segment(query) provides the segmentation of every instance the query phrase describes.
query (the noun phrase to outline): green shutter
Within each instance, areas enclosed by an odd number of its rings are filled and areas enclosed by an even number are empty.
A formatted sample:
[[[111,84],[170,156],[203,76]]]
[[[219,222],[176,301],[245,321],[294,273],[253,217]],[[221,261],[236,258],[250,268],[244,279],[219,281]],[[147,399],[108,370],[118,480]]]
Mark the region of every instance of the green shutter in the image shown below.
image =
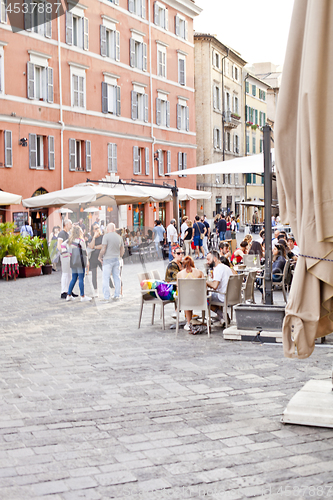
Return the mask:
[[[249,93],[249,83],[247,80],[245,84],[246,88],[246,93]]]
[[[247,184],[251,184],[251,175],[253,174],[246,174],[246,182]]]

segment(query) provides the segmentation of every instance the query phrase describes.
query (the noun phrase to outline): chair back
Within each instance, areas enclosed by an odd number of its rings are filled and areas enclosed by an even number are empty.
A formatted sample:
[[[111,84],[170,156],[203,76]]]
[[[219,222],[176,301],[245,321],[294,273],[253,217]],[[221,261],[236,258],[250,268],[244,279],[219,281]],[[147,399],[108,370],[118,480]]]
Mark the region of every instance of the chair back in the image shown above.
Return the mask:
[[[160,274],[158,270],[154,270],[150,271],[150,273],[153,279],[157,280],[161,280]]]
[[[138,273],[138,278],[140,283],[145,280],[149,280],[154,279],[156,278],[153,278],[151,272],[145,272],[141,273]]]
[[[246,266],[247,267],[260,267],[260,257],[259,255],[251,254],[250,255],[246,254],[243,257],[243,262]]]
[[[249,300],[254,300],[254,287],[257,274],[257,272],[255,271],[250,271],[248,275],[246,281],[244,291],[244,302],[245,302]]]
[[[207,310],[207,297],[206,278],[195,278],[193,279],[178,279],[178,307],[180,311],[197,309],[198,310]]]
[[[287,258],[285,264],[283,272],[283,281],[284,285],[289,286],[291,285],[292,275],[289,258]]]
[[[238,304],[242,302],[242,286],[244,275],[245,274],[240,274],[236,275],[231,275],[229,278],[226,290],[226,301],[229,306],[232,306]]]

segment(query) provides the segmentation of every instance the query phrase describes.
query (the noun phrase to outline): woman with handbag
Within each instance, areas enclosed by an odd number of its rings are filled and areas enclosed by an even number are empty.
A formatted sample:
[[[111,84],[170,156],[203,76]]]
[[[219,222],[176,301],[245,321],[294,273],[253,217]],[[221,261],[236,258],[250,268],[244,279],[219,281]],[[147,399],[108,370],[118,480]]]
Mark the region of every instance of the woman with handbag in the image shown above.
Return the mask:
[[[192,255],[192,249],[191,245],[193,241],[193,224],[191,220],[187,219],[187,228],[185,231],[184,235],[185,255],[193,256]]]
[[[68,292],[66,300],[68,301],[73,300],[72,291],[76,282],[79,278],[79,286],[81,301],[92,301],[91,297],[85,296],[84,291],[84,281],[85,269],[87,265],[87,257],[86,246],[85,242],[83,238],[83,234],[82,229],[78,226],[74,226],[69,237],[67,242],[69,250],[70,256],[70,266],[72,270],[72,278],[70,283]]]

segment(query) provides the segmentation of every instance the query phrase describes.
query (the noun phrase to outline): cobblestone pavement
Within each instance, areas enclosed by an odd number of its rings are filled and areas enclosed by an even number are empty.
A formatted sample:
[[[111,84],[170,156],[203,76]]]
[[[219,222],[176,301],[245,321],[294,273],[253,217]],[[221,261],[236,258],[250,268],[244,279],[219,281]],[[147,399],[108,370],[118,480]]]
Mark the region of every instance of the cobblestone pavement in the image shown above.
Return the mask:
[[[48,499],[52,500],[149,499],[236,499],[256,498],[281,499],[290,496],[294,498],[333,498],[333,430],[298,426],[285,426],[280,423],[281,414],[292,396],[311,378],[328,380],[331,375],[333,350],[332,344],[318,345],[310,358],[303,361],[284,359],[281,346],[224,341],[221,329],[214,328],[210,339],[205,335],[192,336],[182,329],[176,338],[175,330],[170,329],[172,306],[167,306],[167,329],[163,332],[158,313],[155,326],[150,326],[150,306],[145,310],[141,330],[137,329],[139,303],[138,264],[124,266],[124,299],[110,304],[70,302],[60,301],[60,273],[12,282],[0,282],[1,305],[0,422],[0,500]],[[164,262],[155,262],[148,265],[163,272]]]

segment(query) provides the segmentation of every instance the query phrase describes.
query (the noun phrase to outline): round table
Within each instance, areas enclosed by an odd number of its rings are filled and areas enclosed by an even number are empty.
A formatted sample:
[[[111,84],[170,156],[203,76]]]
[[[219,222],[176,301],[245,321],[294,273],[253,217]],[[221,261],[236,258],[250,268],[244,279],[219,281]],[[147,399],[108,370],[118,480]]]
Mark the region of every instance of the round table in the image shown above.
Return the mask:
[[[16,276],[18,276],[19,272],[19,267],[17,259],[15,256],[7,256],[3,258],[2,263],[2,277],[6,277],[6,281],[8,281],[8,277],[13,278],[16,280]]]

